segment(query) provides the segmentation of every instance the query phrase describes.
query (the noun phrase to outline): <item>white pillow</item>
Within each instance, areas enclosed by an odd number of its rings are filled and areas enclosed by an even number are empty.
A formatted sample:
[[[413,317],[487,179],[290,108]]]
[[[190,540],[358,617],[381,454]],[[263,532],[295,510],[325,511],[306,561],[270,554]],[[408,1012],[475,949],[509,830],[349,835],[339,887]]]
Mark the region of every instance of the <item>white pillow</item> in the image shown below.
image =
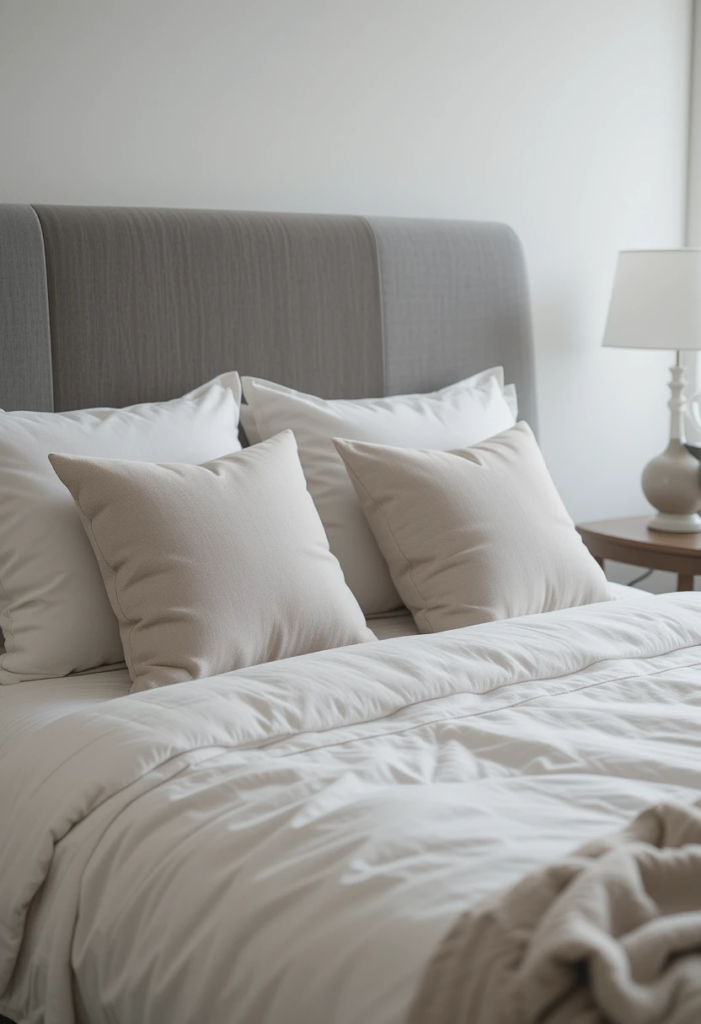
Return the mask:
[[[259,444],[262,440],[256,424],[255,419],[251,406],[242,403],[240,410],[240,427],[244,430],[245,438],[249,445]]]
[[[502,387],[502,393],[506,402],[514,417],[514,421],[518,421],[518,401],[516,387],[514,384],[507,384]]]
[[[500,384],[505,401],[512,413],[514,422],[518,420],[518,401],[516,388],[514,384],[503,384],[503,367],[495,367],[474,376],[461,383],[470,383],[484,380],[493,375]],[[248,445],[259,444],[262,439],[256,423],[254,412],[250,405],[242,404],[240,410],[240,425],[244,432]],[[271,387],[282,387],[279,385],[271,385]]]
[[[228,372],[179,399],[118,409],[95,409],[61,413],[0,412],[0,623],[5,639],[5,652],[0,655],[0,684],[14,683],[31,679],[56,677],[124,661],[117,620],[111,609],[98,566],[71,497],[50,466],[49,453],[157,462],[202,463],[240,449],[238,426],[241,385],[237,374]]]
[[[360,400],[325,400],[256,378],[243,377],[243,393],[250,407],[260,439],[266,439],[288,428],[294,431],[307,484],[325,528],[331,550],[339,560],[347,582],[366,616],[385,613],[402,605],[387,566],[368,525],[342,461],[333,444],[333,437],[411,448],[419,447],[445,450],[477,443],[512,426],[516,420],[502,393],[503,372],[500,366],[433,393]]]

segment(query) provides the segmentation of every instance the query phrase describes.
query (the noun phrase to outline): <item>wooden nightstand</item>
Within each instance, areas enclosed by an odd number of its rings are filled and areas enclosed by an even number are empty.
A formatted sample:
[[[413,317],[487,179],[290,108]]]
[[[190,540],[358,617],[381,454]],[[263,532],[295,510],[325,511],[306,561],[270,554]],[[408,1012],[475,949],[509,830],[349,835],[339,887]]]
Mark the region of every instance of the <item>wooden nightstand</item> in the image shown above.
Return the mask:
[[[701,575],[701,533],[685,534],[666,533],[648,529],[649,515],[580,524],[577,528],[590,552],[602,567],[605,559],[633,565],[676,573],[678,577],[677,591],[690,591],[694,589],[694,575]]]

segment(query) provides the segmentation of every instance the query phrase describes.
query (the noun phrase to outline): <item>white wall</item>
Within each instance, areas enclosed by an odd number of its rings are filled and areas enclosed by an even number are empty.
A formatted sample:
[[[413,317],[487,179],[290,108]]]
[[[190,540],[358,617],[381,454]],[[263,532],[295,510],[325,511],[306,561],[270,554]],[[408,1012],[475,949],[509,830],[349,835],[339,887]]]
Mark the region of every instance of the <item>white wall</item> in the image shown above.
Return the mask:
[[[688,202],[688,219],[687,244],[694,246],[701,246],[701,0],[694,0],[692,68],[689,153]]]
[[[599,349],[617,249],[677,245],[683,239],[691,0],[177,0],[8,0],[0,1],[0,201],[172,205],[497,219],[512,223],[524,241],[531,277],[537,345],[542,444],[556,481],[575,519],[644,511],[639,485],[640,468],[666,443],[666,355]]]

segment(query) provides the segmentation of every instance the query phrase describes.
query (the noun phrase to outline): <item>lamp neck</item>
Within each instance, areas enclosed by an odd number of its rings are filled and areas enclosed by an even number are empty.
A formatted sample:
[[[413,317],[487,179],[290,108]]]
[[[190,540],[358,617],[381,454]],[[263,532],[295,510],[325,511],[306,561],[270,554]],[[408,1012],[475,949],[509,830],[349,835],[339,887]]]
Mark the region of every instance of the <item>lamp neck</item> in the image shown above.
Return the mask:
[[[670,369],[671,378],[669,384],[671,395],[668,405],[671,413],[670,422],[670,439],[677,440],[684,444],[685,440],[684,416],[686,405],[685,393],[686,381],[684,368],[680,363],[680,354],[677,350],[675,363]]]

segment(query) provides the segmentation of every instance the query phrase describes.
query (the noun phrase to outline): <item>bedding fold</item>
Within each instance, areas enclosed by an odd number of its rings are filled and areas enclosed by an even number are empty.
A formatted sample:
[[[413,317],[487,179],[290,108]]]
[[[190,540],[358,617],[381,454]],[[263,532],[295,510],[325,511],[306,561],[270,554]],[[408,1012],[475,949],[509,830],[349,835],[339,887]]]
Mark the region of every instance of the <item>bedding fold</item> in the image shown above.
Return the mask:
[[[694,1024],[701,1019],[701,801],[693,807],[660,804],[641,813],[630,826],[615,835],[589,843],[570,856],[531,875],[503,893],[494,895],[459,917],[427,970],[407,1024],[628,1024]]]

